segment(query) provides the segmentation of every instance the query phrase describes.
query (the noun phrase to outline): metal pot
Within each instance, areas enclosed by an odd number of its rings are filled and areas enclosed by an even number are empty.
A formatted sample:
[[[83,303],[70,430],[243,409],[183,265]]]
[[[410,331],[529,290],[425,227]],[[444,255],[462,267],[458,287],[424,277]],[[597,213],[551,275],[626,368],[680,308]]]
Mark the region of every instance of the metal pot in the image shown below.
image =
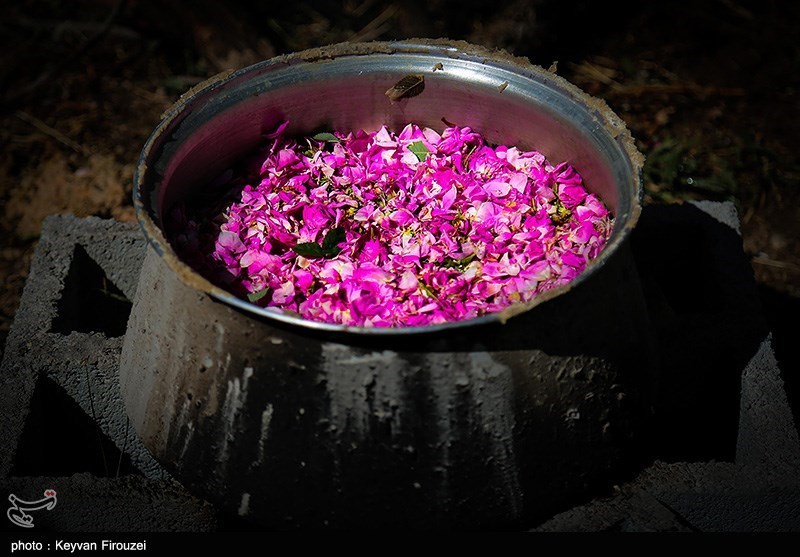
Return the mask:
[[[269,529],[298,526],[501,527],[518,525],[559,508],[607,482],[627,466],[649,402],[648,317],[626,240],[640,213],[642,159],[622,121],[604,105],[552,73],[507,54],[459,42],[411,41],[391,43],[343,44],[280,57],[211,79],[186,94],[164,117],[143,149],[135,177],[135,207],[149,245],[121,356],[121,388],[131,421],[147,447],[188,489]],[[488,141],[538,149],[553,161],[569,160],[615,214],[615,229],[605,251],[572,283],[500,313],[472,320],[425,327],[363,329],[311,322],[255,306],[212,285],[178,259],[162,231],[165,216],[174,203],[194,193],[258,145],[263,134],[287,118],[292,122],[287,132],[300,134],[322,129],[374,129],[384,123],[396,129],[409,122],[441,129],[442,119],[479,130]],[[392,102],[383,92],[407,74],[424,75],[424,92]]]

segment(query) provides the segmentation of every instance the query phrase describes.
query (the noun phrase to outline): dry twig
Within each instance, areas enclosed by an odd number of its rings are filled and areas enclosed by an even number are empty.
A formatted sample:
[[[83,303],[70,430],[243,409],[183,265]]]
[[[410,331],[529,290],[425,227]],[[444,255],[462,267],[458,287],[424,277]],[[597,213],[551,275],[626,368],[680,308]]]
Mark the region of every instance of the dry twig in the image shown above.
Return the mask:
[[[752,258],[752,262],[761,265],[785,270],[797,273],[800,273],[800,266],[787,262],[776,260],[763,256],[757,256]]]
[[[391,28],[391,24],[389,20],[398,12],[399,8],[395,3],[391,4],[359,31],[352,35],[349,40],[352,42],[358,42],[374,40]]]
[[[39,119],[21,110],[15,111],[15,116],[21,120],[30,124],[38,130],[62,143],[76,152],[87,156],[91,154],[89,150],[83,146],[56,129],[48,125]]]

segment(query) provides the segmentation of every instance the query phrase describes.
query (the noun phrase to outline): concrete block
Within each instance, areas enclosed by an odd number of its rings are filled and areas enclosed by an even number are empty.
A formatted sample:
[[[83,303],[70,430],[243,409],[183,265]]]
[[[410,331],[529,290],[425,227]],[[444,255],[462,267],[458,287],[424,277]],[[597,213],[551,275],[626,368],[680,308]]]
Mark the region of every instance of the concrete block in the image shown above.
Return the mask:
[[[137,226],[92,217],[84,219],[68,216],[51,216],[46,219],[17,314],[7,340],[0,371],[0,441],[4,449],[0,454],[0,478],[12,473],[18,445],[31,409],[32,398],[38,381],[46,378],[58,384],[98,425],[102,432],[130,457],[133,464],[145,477],[161,479],[169,477],[132,432],[120,396],[118,382],[119,355],[126,321],[125,306],[134,295],[144,254],[145,241]],[[121,323],[109,323],[110,308],[114,308]]]
[[[800,441],[779,369],[769,337],[763,343],[742,374],[739,432],[737,443],[736,463],[746,467],[777,484],[800,486]]]

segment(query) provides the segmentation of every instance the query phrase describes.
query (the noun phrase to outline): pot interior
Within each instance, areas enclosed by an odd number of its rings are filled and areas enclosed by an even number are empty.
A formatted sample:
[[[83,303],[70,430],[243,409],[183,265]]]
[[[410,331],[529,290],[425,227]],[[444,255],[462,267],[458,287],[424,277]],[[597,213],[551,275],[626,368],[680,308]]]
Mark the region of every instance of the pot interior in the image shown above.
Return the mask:
[[[288,119],[287,135],[305,135],[322,131],[363,129],[370,132],[384,125],[398,132],[409,121],[441,131],[449,124],[468,126],[481,133],[488,142],[538,150],[554,165],[567,160],[583,177],[588,190],[599,195],[615,216],[615,229],[603,253],[583,273],[590,273],[622,240],[639,216],[641,160],[623,123],[602,102],[593,99],[554,74],[505,55],[459,44],[422,42],[367,45],[345,45],[269,60],[233,73],[185,96],[167,115],[146,144],[135,180],[135,199],[140,218],[151,219],[160,230],[173,205],[202,190],[218,176],[263,144],[265,135]],[[424,90],[416,96],[391,101],[384,92],[408,74],[424,76]],[[159,252],[171,251],[168,245],[156,245]]]

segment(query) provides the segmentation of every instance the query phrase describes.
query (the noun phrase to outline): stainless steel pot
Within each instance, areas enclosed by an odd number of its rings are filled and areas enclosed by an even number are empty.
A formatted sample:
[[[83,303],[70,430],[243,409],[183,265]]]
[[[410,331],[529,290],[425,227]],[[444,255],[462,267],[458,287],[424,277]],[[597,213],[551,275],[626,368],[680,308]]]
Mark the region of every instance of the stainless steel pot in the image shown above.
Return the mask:
[[[558,76],[507,54],[459,42],[409,41],[393,43],[341,44],[280,57],[212,79],[187,93],[168,111],[144,147],[135,176],[135,205],[149,246],[120,360],[122,391],[133,426],[154,455],[190,490],[265,527],[370,525],[408,527],[515,525],[559,508],[625,468],[646,408],[650,368],[647,316],[626,241],[640,213],[642,159],[622,121],[607,108]],[[255,306],[212,285],[179,260],[162,232],[169,209],[256,147],[265,133],[287,118],[290,134],[322,129],[374,129],[384,123],[396,129],[409,122],[441,129],[442,119],[479,130],[488,141],[538,149],[554,161],[569,160],[615,213],[615,228],[606,250],[572,283],[494,316],[428,327],[362,329],[312,322]],[[423,74],[426,88],[419,96],[392,101],[383,92],[407,74]]]

